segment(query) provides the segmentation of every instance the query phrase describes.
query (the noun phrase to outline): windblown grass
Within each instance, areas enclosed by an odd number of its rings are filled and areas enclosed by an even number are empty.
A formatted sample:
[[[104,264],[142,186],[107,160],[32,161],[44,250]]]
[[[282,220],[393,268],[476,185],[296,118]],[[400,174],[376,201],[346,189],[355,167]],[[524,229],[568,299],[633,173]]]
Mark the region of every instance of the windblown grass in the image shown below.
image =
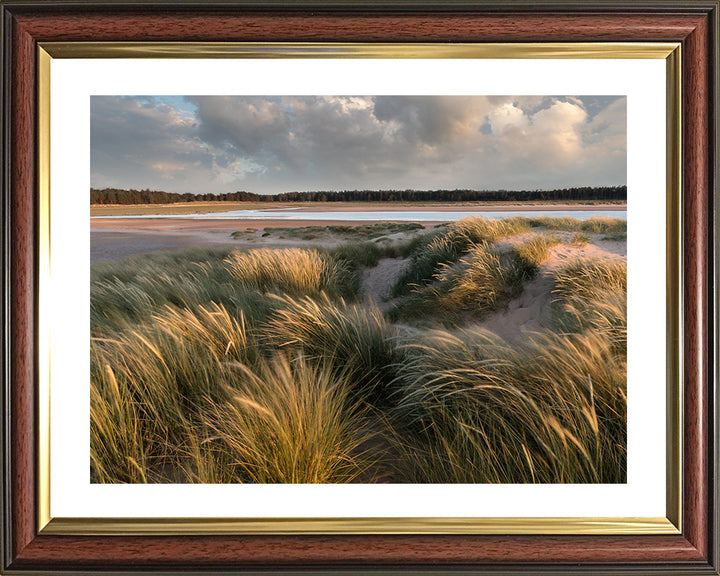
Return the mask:
[[[530,239],[515,245],[508,254],[485,242],[471,246],[465,255],[453,264],[441,264],[439,272],[434,275],[434,284],[418,287],[392,311],[392,318],[410,320],[417,318],[424,320],[444,315],[445,321],[455,322],[455,313],[468,312],[480,316],[496,310],[521,293],[524,283],[536,275],[540,265],[548,256],[549,248],[559,242],[558,238],[535,235]]]
[[[307,358],[320,361],[331,357],[335,364],[335,371],[347,374],[355,387],[352,392],[356,398],[365,398],[377,403],[387,399],[388,388],[395,375],[396,365],[400,358],[396,346],[396,333],[377,308],[356,304],[347,304],[343,301],[333,302],[325,296],[317,300],[309,298],[295,300],[287,296],[282,299],[277,311],[264,327],[263,334],[267,340],[282,348],[302,350]]]
[[[563,299],[579,298],[585,300],[592,300],[604,297],[606,292],[611,291],[627,292],[627,266],[624,262],[617,260],[579,260],[566,266],[555,274],[555,284],[553,292]]]
[[[427,243],[417,250],[410,265],[398,280],[393,290],[395,296],[406,294],[416,287],[430,282],[441,266],[454,263],[476,245],[493,243],[500,238],[515,235],[526,231],[530,228],[523,218],[514,218],[493,220],[477,217],[470,217],[458,220],[443,228],[438,228],[436,233],[428,239]]]
[[[477,330],[456,335],[440,331],[431,332],[420,344],[411,345],[399,379],[398,405],[394,414],[396,447],[409,463],[406,482],[624,482],[626,466],[625,362],[614,351],[612,344],[601,335],[590,333],[563,335],[547,332],[522,349],[513,349],[489,333]]]
[[[270,311],[272,304],[263,294],[255,290],[239,287],[229,273],[223,262],[230,251],[216,250],[193,250],[172,254],[154,255],[141,258],[131,258],[122,262],[102,263],[93,265],[91,279],[91,300],[90,305],[91,329],[94,336],[107,335],[144,321],[167,305],[193,310],[214,303],[220,304],[236,314],[242,310],[246,318],[252,323],[262,320]]]
[[[91,347],[91,433],[92,477],[95,482],[155,482],[180,481],[247,482],[348,482],[372,464],[372,458],[358,448],[372,436],[359,403],[348,396],[356,386],[331,355],[311,362],[300,356],[290,360],[276,352],[269,361],[242,318],[236,319],[218,305],[198,313],[171,308],[155,316],[149,325],[123,333],[113,340],[93,340]]]
[[[613,232],[603,236],[601,240],[612,241],[627,242],[627,232]]]
[[[588,244],[590,241],[590,237],[586,234],[578,232],[574,234],[570,240],[570,244],[578,246],[582,246]]]
[[[627,230],[627,220],[621,218],[593,217],[583,220],[567,217],[559,217],[539,216],[541,217],[525,218],[526,224],[532,227],[543,227],[549,230],[558,230],[584,232],[609,234],[616,233],[625,233]]]
[[[437,290],[439,304],[449,310],[469,309],[480,314],[495,310],[500,302],[504,302],[517,295],[522,288],[523,272],[516,260],[505,255],[487,244],[480,244],[471,249],[468,254],[461,259],[457,265],[448,267],[437,276],[440,285]]]
[[[556,236],[534,235],[531,238],[517,245],[513,246],[512,252],[517,264],[520,268],[524,280],[530,279],[536,275],[540,265],[549,257],[549,249],[553,246],[559,244],[560,240]]]
[[[616,348],[625,351],[627,340],[627,265],[621,261],[593,260],[573,262],[555,273],[553,294],[556,298],[556,306],[555,323],[558,330],[569,332],[587,330],[606,335],[613,343]]]
[[[370,454],[363,447],[373,436],[361,407],[348,396],[353,382],[330,367],[305,360],[302,356],[291,359],[282,354],[252,370],[240,364],[235,366],[239,379],[230,393],[230,402],[213,405],[203,413],[210,439],[203,449],[205,457],[215,464],[203,467],[211,470],[230,469],[233,481],[261,483],[328,483],[351,482],[366,472],[377,457]]]
[[[196,405],[210,398],[220,402],[225,396],[225,388],[233,380],[227,362],[256,362],[259,357],[259,348],[242,315],[237,319],[219,304],[207,308],[199,307],[197,312],[169,307],[152,317],[152,322],[116,334],[114,338],[96,338],[91,341],[91,440],[94,473],[98,481],[111,481],[109,475],[116,481],[135,481],[141,469],[145,479],[152,479],[160,463],[177,458],[177,451],[171,447],[183,444]],[[133,441],[137,447],[132,450],[126,449]]]
[[[353,291],[352,274],[342,263],[332,258],[324,256],[315,250],[289,248],[280,250],[264,249],[232,253],[225,261],[231,275],[241,286],[254,288],[263,292],[279,292],[297,295],[318,295],[323,292],[339,296]]]
[[[356,242],[331,248],[232,251],[220,249],[141,258],[93,267],[91,293],[91,478],[93,482],[374,482],[380,478],[406,482],[624,482],[626,472],[626,264],[611,259],[572,262],[554,273],[552,327],[521,343],[512,345],[477,327],[457,332],[457,324],[470,322],[506,304],[538,270],[558,238],[545,234],[501,244],[496,241],[542,226],[584,234],[624,234],[626,223],[604,218],[591,223],[518,218],[497,221],[474,218],[442,226],[399,243]],[[356,301],[361,270],[386,257],[411,256],[411,266],[396,288],[402,296],[390,318],[431,326],[422,329],[392,324],[377,308]]]
[[[360,242],[346,243],[330,248],[317,248],[321,253],[326,254],[339,261],[347,264],[350,269],[357,270],[363,267],[375,267],[382,258],[396,258],[407,257],[415,251],[422,241],[422,237],[417,236],[405,241],[389,243],[371,242]]]

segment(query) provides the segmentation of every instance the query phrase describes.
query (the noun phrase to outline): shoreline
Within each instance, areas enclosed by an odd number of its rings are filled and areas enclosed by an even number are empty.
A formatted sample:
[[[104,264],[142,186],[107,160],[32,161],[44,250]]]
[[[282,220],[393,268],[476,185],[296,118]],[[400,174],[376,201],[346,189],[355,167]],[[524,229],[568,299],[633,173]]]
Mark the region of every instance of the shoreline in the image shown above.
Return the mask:
[[[91,220],[91,230],[116,231],[157,231],[174,232],[231,231],[247,228],[252,228],[258,230],[265,228],[298,228],[312,226],[354,225],[361,225],[376,222],[367,220],[360,221],[336,220],[296,220],[274,219],[211,219],[177,218],[168,219],[162,218],[105,218],[100,220]],[[444,220],[418,222],[426,228],[446,221]]]
[[[595,204],[567,203],[487,203],[407,203],[385,204],[377,202],[359,203],[321,203],[268,203],[264,204],[252,203],[245,204],[235,203],[212,203],[157,205],[91,205],[91,219],[102,218],[141,216],[145,217],[154,216],[177,216],[196,214],[218,214],[240,210],[291,210],[295,212],[314,212],[321,211],[332,212],[395,211],[457,211],[458,209],[488,212],[505,211],[537,211],[546,210],[571,211],[598,210],[621,211],[627,209],[627,203]]]
[[[260,237],[258,231],[270,228],[294,228],[340,226],[359,226],[380,222],[393,221],[387,217],[377,220],[351,220],[339,218],[329,220],[260,218],[262,219],[226,218],[149,217],[137,218],[130,217],[116,218],[106,217],[102,218],[91,218],[90,225],[91,239],[91,262],[106,260],[115,260],[156,251],[170,251],[196,247],[220,247],[257,248],[262,247],[277,248],[314,243],[337,242],[329,239],[308,242],[284,239],[277,236],[270,238]],[[553,205],[559,210],[576,212],[605,209],[598,206],[589,207]],[[498,205],[491,211],[505,211],[510,212],[527,211],[531,207]],[[440,213],[458,211],[455,205],[436,208],[426,206],[426,210]],[[448,220],[419,221],[423,228],[429,229]],[[339,211],[360,213],[366,211],[359,207],[349,211],[346,207],[333,207],[335,210],[327,210],[330,214]],[[236,238],[231,237],[232,233],[244,229],[256,231],[248,236]],[[540,213],[547,210],[547,205],[537,206],[531,211]],[[610,209],[617,211],[626,210],[626,205],[611,205]],[[401,205],[387,212],[406,210]],[[303,213],[301,208],[295,213]],[[468,211],[469,217],[474,211]]]
[[[293,227],[340,225],[359,225],[375,222],[388,221],[387,217],[374,220],[357,220],[337,219],[327,220],[305,219],[282,219],[272,218],[272,212],[268,212],[268,218],[224,218],[220,217],[204,218],[183,217],[179,214],[168,218],[161,215],[148,215],[136,218],[131,215],[119,217],[106,216],[98,217],[91,217],[91,229],[142,230],[181,230],[247,228],[258,229],[268,227]],[[551,205],[553,211],[581,212],[586,211],[614,211],[621,212],[627,210],[627,204],[595,205],[571,205],[557,204]],[[540,212],[547,211],[549,205],[520,206],[516,205],[494,205],[479,207],[475,210],[467,210],[469,217],[475,212]],[[413,211],[422,212],[458,212],[459,205],[430,206],[413,207]],[[372,211],[368,208],[353,206],[323,206],[323,212],[347,212],[360,213]],[[300,214],[304,212],[318,212],[313,206],[293,207],[293,213]],[[408,210],[408,206],[389,206],[382,209],[386,212],[404,212]],[[446,221],[442,219],[418,222],[427,227]]]

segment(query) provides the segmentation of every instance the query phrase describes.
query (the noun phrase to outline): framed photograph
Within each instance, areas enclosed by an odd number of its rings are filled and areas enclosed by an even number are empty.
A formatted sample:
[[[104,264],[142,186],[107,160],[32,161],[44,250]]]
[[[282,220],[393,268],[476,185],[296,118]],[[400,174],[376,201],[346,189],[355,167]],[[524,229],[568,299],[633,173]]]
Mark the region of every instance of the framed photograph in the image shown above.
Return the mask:
[[[2,2],[3,212],[3,573],[246,573],[289,572],[718,573],[716,300],[717,2],[478,4],[17,1]]]

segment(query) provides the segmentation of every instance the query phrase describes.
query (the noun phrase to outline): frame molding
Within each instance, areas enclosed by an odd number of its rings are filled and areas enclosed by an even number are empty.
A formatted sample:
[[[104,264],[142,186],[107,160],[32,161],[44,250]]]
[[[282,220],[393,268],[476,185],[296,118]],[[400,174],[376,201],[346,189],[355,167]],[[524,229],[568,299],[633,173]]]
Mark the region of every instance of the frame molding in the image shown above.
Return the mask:
[[[186,43],[96,42],[54,43],[38,43],[38,114],[39,284],[38,303],[39,309],[38,478],[37,528],[40,534],[106,535],[189,534],[209,535],[226,534],[523,534],[560,534],[607,535],[630,534],[679,534],[682,520],[681,483],[681,424],[680,403],[679,280],[681,263],[677,257],[668,256],[667,293],[668,338],[667,343],[667,460],[666,517],[632,517],[404,518],[101,518],[53,518],[50,514],[50,491],[49,364],[49,327],[42,322],[48,296],[42,285],[49,272],[50,185],[49,166],[50,65],[53,58],[268,58],[439,58],[519,58],[664,59],[666,63],[667,129],[667,254],[679,254],[680,236],[678,221],[680,197],[680,45],[676,43],[593,43],[455,44],[257,43]]]
[[[424,2],[265,2],[214,1],[201,4],[191,1],[10,0],[0,3],[2,26],[2,164],[1,171],[3,231],[3,369],[2,483],[3,487],[2,570],[7,574],[116,571],[209,572],[341,572],[524,573],[663,573],[718,574],[717,447],[717,131],[718,1],[657,0],[625,3],[603,0],[588,5],[575,2],[448,2],[440,6]],[[70,52],[77,42],[107,42],[382,42],[660,42],[682,44],[682,136],[680,146],[684,170],[671,176],[682,184],[680,210],[671,216],[681,235],[682,292],[678,295],[682,350],[680,366],[684,390],[681,406],[684,434],[676,449],[683,454],[681,532],[650,535],[514,535],[508,526],[499,534],[364,534],[240,535],[123,535],[111,536],[58,535],[40,528],[35,488],[38,481],[36,384],[41,367],[36,341],[38,326],[39,207],[36,190],[44,169],[36,154],[40,142],[36,107],[39,45],[61,42]]]

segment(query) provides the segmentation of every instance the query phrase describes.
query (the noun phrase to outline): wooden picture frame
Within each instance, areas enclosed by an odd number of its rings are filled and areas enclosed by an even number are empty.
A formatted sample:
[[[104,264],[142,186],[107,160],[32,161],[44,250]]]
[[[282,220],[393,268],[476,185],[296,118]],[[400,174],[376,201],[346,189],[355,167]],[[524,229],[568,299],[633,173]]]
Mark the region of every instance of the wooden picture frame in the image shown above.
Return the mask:
[[[272,2],[212,1],[208,2],[11,0],[2,3],[2,100],[3,296],[2,569],[7,574],[79,572],[246,573],[286,572],[471,573],[718,573],[717,446],[717,131],[718,1],[593,2],[483,3]],[[48,146],[39,87],[44,43],[62,43],[68,51],[84,42],[219,42],[277,43],[292,42],[347,43],[577,43],[582,42],[679,43],[681,47],[680,117],[682,136],[675,142],[680,171],[668,175],[680,178],[677,216],[681,291],[677,295],[679,361],[681,444],[674,448],[682,467],[678,472],[679,516],[672,521],[680,530],[636,534],[527,533],[506,525],[485,533],[395,530],[392,534],[294,531],[234,534],[232,530],[203,533],[178,525],[165,531],[106,527],[92,536],[76,530],[47,530],[43,522],[43,402],[38,391],[40,372],[38,285],[42,267],[42,196],[38,194],[48,170],[39,151]]]

